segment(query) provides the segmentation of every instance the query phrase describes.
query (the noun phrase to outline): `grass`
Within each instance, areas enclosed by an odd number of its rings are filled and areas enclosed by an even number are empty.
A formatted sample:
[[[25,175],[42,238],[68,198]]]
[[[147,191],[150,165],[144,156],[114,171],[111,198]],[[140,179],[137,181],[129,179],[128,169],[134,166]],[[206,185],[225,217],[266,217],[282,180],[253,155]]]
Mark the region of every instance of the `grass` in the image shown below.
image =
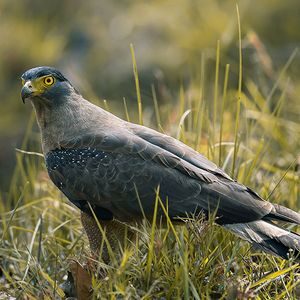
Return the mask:
[[[177,133],[179,138],[216,162],[228,172],[234,174],[236,179],[250,186],[268,200],[283,204],[299,212],[299,174],[294,166],[299,144],[295,136],[299,136],[300,125],[285,114],[285,101],[297,103],[296,95],[286,95],[289,82],[286,75],[288,68],[284,66],[269,95],[263,96],[256,85],[249,78],[244,82],[243,89],[240,75],[237,90],[230,85],[231,67],[227,64],[223,66],[220,61],[220,44],[218,41],[215,82],[210,84],[205,81],[204,58],[202,60],[200,86],[196,80],[190,82],[188,86],[180,86],[177,98],[168,114],[162,110],[155,89],[151,88],[153,99],[153,115],[156,121],[151,125],[162,131],[173,134]],[[154,222],[150,224],[146,222],[134,229],[138,235],[136,241],[121,251],[122,255],[114,259],[111,265],[105,266],[107,273],[104,279],[93,278],[94,297],[101,299],[295,299],[299,298],[300,267],[292,260],[286,261],[251,249],[249,245],[213,223],[213,217],[206,222],[200,216],[193,221],[187,220],[186,226],[176,226],[169,221],[164,228]],[[31,152],[17,152],[17,165],[12,182],[8,201],[0,200],[1,225],[0,258],[1,273],[0,278],[0,296],[10,295],[19,299],[59,299],[64,296],[59,284],[63,282],[73,260],[84,262],[89,259],[87,240],[81,227],[78,209],[70,205],[50,181],[46,173],[43,158],[36,154],[37,146],[37,132],[32,128],[34,115],[29,122],[22,148]],[[131,47],[138,102],[138,120],[143,121],[141,96],[133,47]],[[131,119],[128,104],[124,98],[126,119]],[[218,82],[223,82],[222,92],[220,97]],[[273,110],[269,104],[271,100],[277,104]],[[156,208],[161,205],[157,196]],[[241,72],[241,60],[238,68]],[[174,118],[178,126],[174,126]]]

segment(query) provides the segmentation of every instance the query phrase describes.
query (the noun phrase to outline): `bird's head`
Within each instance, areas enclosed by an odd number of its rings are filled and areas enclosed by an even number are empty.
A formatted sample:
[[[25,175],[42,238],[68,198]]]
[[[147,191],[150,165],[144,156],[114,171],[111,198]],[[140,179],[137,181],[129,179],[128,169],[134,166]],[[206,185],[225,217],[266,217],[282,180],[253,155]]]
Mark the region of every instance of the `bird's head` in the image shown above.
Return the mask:
[[[44,67],[38,67],[27,70],[21,77],[23,86],[21,92],[21,96],[24,103],[28,99],[32,100],[33,102],[37,101],[42,104],[49,106],[55,103],[58,104],[66,96],[75,91],[76,91],[68,80],[64,76],[61,72],[52,67],[42,66]]]

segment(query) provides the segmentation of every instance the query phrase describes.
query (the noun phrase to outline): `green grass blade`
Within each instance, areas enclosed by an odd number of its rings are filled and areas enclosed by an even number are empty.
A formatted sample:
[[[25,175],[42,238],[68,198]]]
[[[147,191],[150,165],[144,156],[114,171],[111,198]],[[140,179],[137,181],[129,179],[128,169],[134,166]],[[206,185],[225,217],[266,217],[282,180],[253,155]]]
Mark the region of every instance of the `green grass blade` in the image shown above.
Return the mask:
[[[156,93],[154,85],[151,85],[152,95],[154,106],[155,115],[157,124],[157,128],[160,129],[162,127],[161,122],[160,113],[158,103]]]
[[[239,130],[240,112],[242,89],[242,46],[241,31],[241,27],[239,9],[237,4],[236,6],[237,13],[238,29],[239,49],[239,73],[238,84],[237,105],[236,110],[234,138],[234,149],[232,165],[231,175],[234,179],[235,175],[235,169],[237,157],[238,149],[238,134]]]
[[[215,72],[214,91],[213,110],[213,120],[212,139],[212,144],[215,144],[216,138],[215,140],[216,128],[217,111],[218,91],[219,78],[220,58],[220,42],[219,40],[217,41],[216,56]],[[212,157],[213,161],[215,157],[215,148],[213,148]]]
[[[130,44],[130,49],[132,58],[133,70],[135,80],[137,99],[138,106],[139,124],[142,125],[143,125],[143,120],[142,103],[140,89],[139,79],[137,66],[135,54],[133,44]]]
[[[224,82],[223,88],[222,103],[220,117],[220,125],[219,144],[219,167],[222,163],[222,148],[223,130],[223,122],[224,112],[226,104],[227,93],[228,85],[229,72],[230,66],[229,64],[226,64]]]

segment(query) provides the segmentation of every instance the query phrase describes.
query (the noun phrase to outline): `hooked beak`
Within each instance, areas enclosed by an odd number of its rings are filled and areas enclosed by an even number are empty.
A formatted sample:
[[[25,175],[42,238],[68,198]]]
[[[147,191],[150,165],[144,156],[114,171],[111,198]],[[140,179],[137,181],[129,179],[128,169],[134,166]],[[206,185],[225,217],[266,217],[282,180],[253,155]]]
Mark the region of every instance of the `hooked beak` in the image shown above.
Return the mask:
[[[31,96],[34,92],[34,89],[32,85],[31,81],[27,81],[22,88],[21,93],[21,95],[23,103],[25,103],[25,100]]]

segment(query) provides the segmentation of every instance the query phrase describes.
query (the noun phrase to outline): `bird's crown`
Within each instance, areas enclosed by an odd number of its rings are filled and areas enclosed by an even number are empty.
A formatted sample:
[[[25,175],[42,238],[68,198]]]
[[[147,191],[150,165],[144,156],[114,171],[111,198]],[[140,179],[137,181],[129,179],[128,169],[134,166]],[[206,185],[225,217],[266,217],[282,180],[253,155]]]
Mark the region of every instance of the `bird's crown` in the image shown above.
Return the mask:
[[[52,76],[56,78],[57,80],[62,81],[68,81],[62,73],[56,69],[52,67],[46,66],[42,66],[38,67],[32,68],[22,74],[21,78],[23,81],[32,80],[46,76]]]

